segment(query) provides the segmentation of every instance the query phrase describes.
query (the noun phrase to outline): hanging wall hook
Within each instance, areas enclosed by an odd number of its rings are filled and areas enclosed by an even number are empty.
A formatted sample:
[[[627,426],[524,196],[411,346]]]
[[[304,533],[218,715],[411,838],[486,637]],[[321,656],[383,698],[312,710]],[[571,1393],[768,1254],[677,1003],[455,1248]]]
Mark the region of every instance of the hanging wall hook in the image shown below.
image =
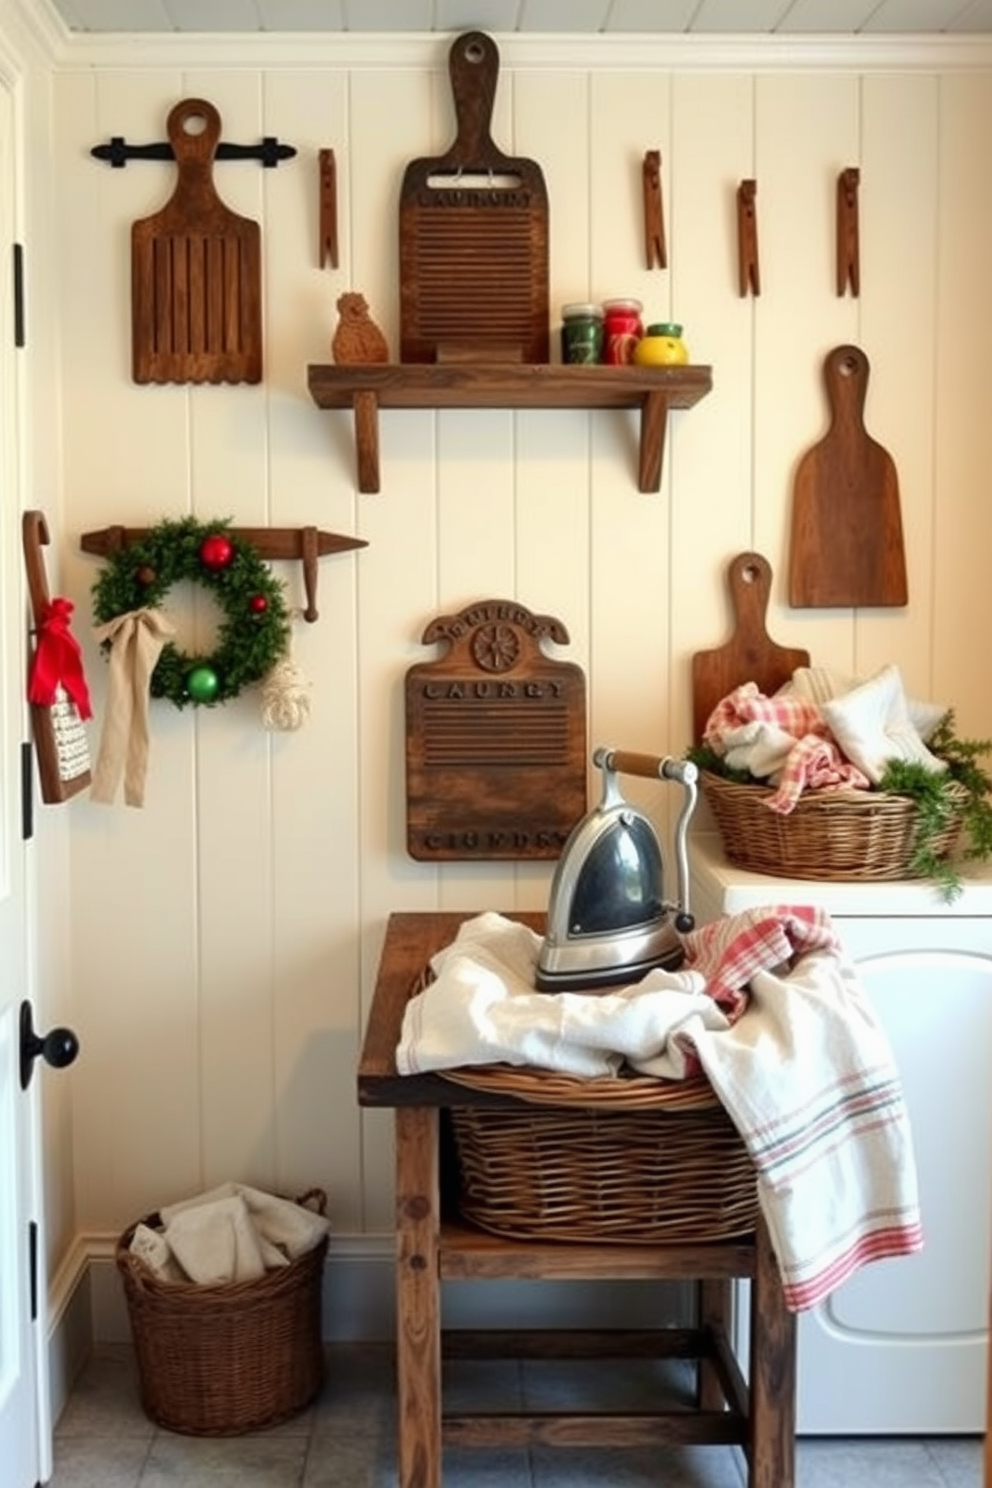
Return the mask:
[[[646,265],[649,270],[655,266],[667,269],[667,261],[661,185],[661,156],[659,150],[649,150],[643,156],[642,174]]]
[[[760,275],[758,253],[756,211],[755,201],[757,186],[756,179],[745,179],[740,182],[737,193],[739,293],[743,298],[749,291],[757,297],[760,293]]]
[[[838,176],[836,221],[837,243],[837,295],[843,297],[849,284],[853,296],[858,297],[860,290],[859,253],[858,192],[860,177],[859,168],[850,167],[843,170]]]

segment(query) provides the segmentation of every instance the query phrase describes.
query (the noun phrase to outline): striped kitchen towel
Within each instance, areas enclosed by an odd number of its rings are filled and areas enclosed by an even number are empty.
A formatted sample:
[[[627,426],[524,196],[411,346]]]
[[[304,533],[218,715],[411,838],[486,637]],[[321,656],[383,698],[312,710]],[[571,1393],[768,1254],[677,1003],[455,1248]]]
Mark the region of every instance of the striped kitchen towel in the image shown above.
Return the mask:
[[[915,1253],[922,1248],[923,1237],[912,1135],[897,1068],[887,1038],[852,966],[838,949],[824,948],[800,956],[790,970],[758,970],[750,977],[747,1012],[723,1031],[694,1025],[690,1036],[695,1053],[746,1145],[757,1170],[759,1199],[780,1268],[787,1305],[795,1312],[813,1307],[869,1261]]]

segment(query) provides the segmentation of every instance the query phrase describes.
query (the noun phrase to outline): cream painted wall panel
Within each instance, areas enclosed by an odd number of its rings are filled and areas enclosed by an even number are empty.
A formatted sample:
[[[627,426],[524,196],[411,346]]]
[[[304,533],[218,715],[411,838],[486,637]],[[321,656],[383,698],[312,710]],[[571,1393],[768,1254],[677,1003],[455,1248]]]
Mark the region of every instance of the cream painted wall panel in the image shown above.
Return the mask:
[[[533,609],[555,615],[565,626],[571,639],[566,647],[548,646],[548,655],[580,665],[586,677],[588,694],[591,455],[592,425],[601,415],[569,410],[557,412],[521,412],[516,415],[517,453],[515,542],[519,597]],[[514,89],[516,153],[538,160],[545,177],[549,198],[549,281],[551,360],[560,361],[561,307],[567,303],[598,300],[602,294],[591,278],[592,228],[601,208],[594,195],[589,119],[590,79],[587,73],[530,71],[518,74]],[[551,869],[548,864],[522,863],[516,869],[516,903],[539,908],[546,906]],[[589,766],[594,799],[599,785]]]
[[[80,1037],[89,1054],[76,1071],[79,1224],[121,1224],[184,1189],[197,1172],[200,1136],[194,963],[195,909],[189,887],[193,844],[191,727],[186,720],[155,718],[147,806],[143,812],[75,802],[71,865],[73,884],[72,933]],[[114,521],[156,521],[163,512],[188,504],[185,455],[188,405],[180,389],[150,396],[130,384],[130,221],[158,206],[165,177],[159,168],[114,172],[89,158],[89,146],[118,132],[136,138],[157,138],[162,126],[146,78],[113,76],[88,86],[73,78],[56,87],[56,154],[68,224],[61,257],[64,369],[68,392],[63,427],[68,488],[66,529],[74,546],[67,569],[81,617],[80,635],[88,639],[89,591],[99,566],[74,548],[80,532]],[[96,716],[102,718],[106,668],[87,641]]]
[[[967,737],[992,737],[992,701],[983,671],[975,677],[992,623],[992,599],[989,582],[989,555],[992,550],[992,506],[988,494],[992,452],[992,422],[989,417],[989,329],[992,324],[992,184],[987,167],[986,141],[992,136],[992,77],[982,75],[941,78],[939,151],[940,173],[936,339],[938,402],[936,409],[936,529],[934,535],[934,690],[955,701],[959,730]]]
[[[600,298],[590,281],[590,254],[592,222],[600,207],[593,197],[589,168],[588,114],[590,85],[587,73],[526,71],[514,77],[514,154],[538,162],[546,181],[549,213],[549,292],[552,341],[551,360],[560,360],[560,315],[562,304]]]
[[[386,919],[396,909],[430,909],[438,903],[437,872],[414,863],[405,852],[405,778],[403,677],[408,666],[422,659],[421,620],[432,615],[438,596],[438,524],[435,461],[439,415],[430,411],[389,411],[380,418],[382,491],[359,500],[360,533],[371,545],[362,555],[358,589],[358,714],[360,827],[362,850],[359,890],[362,913],[362,1029],[367,1015]],[[398,194],[407,161],[433,149],[420,143],[441,136],[447,145],[450,123],[431,128],[432,106],[438,111],[438,78],[429,73],[366,73],[352,75],[350,91],[350,138],[353,155],[349,212],[357,262],[373,287],[374,300],[390,304],[390,346],[398,349]],[[392,1223],[392,1122],[383,1113],[362,1114],[365,1225],[384,1229]]]
[[[198,1024],[202,1113],[201,1166],[196,1187],[209,1187],[229,1179],[245,1178],[266,1188],[279,1187],[273,1148],[273,977],[270,771],[265,737],[259,719],[257,695],[247,694],[224,708],[193,710],[196,755],[198,972]],[[194,513],[203,521],[224,515],[245,526],[268,524],[266,388],[259,386],[229,385],[190,387],[189,465]],[[189,96],[205,98],[216,106],[222,117],[222,140],[249,141],[279,130],[262,118],[259,75],[189,73],[183,80]],[[263,220],[264,171],[256,162],[214,163],[214,189],[228,208],[260,224],[262,265],[269,251],[268,223]],[[263,305],[263,364],[274,308]],[[208,617],[209,638],[196,647],[207,651],[215,640],[217,612]],[[193,592],[197,613],[215,610],[208,596]],[[284,163],[284,182],[294,163]]]
[[[760,300],[738,294],[736,194],[740,180],[754,177],[753,82],[749,77],[719,75],[673,78],[673,172],[669,228],[673,318],[683,325],[691,362],[713,366],[713,391],[689,413],[672,415],[669,460],[671,470],[672,558],[670,577],[672,638],[668,749],[680,754],[691,738],[691,659],[693,652],[722,644],[731,634],[732,621],[725,580],[728,560],[753,546],[752,431],[753,405],[752,344]],[[759,181],[757,207],[760,266],[762,193]]]
[[[822,377],[823,358],[833,346],[858,340],[858,302],[836,296],[835,225],[836,178],[841,169],[858,163],[859,96],[857,79],[849,75],[759,76],[756,81],[755,166],[761,212],[762,295],[755,326],[754,484],[755,546],[771,562],[774,578],[767,630],[778,644],[806,647],[816,662],[850,670],[853,665],[853,618],[817,610],[792,611],[787,607],[789,538],[793,482],[799,459],[826,431],[829,419]]]
[[[859,303],[859,343],[871,362],[864,418],[869,434],[887,449],[895,464],[899,484],[910,602],[905,608],[867,608],[856,617],[856,673],[867,677],[899,656],[906,685],[918,696],[933,697],[931,642],[933,616],[931,542],[934,519],[933,458],[933,409],[938,390],[934,356],[937,309],[933,294],[936,272],[938,95],[935,77],[866,76],[861,82],[861,295]]]
[[[640,493],[637,488],[638,419],[632,412],[594,415],[590,528],[590,742],[655,753],[664,752],[667,733],[671,463],[666,460],[660,493]],[[650,320],[655,305],[668,304],[664,276],[647,269],[643,245],[642,165],[645,148],[660,149],[665,177],[669,155],[669,78],[663,74],[631,73],[594,76],[590,104],[592,282],[601,298],[632,296],[641,301]],[[659,796],[656,784],[632,778],[624,782],[625,794],[647,808]]]
[[[359,907],[357,586],[365,549],[319,560],[316,623],[295,622],[293,655],[312,685],[310,720],[297,732],[271,735],[271,839],[273,1147],[281,1191],[300,1192],[315,1181],[326,1188],[335,1225],[355,1229],[361,1225],[360,1115],[353,1093],[360,1025]],[[278,525],[311,525],[345,535],[358,535],[360,499],[352,484],[353,455],[338,458],[325,442],[335,420],[315,409],[305,385],[306,361],[328,360],[337,293],[348,283],[343,250],[340,269],[318,267],[317,153],[323,145],[335,149],[339,207],[348,200],[348,89],[345,74],[276,74],[265,78],[265,113],[298,149],[294,171],[267,186],[269,295],[267,380],[271,514]],[[300,564],[280,566],[297,610],[305,603]]]

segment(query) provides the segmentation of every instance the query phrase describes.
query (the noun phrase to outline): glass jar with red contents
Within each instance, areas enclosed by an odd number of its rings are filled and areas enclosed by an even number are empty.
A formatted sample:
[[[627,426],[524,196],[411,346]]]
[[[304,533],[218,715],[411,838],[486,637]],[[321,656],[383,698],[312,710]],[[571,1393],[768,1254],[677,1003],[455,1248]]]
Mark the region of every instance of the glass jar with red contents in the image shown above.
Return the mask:
[[[643,334],[641,315],[643,307],[639,300],[631,298],[607,300],[603,303],[604,321],[603,348],[603,362],[610,365],[626,365],[633,363],[635,347]]]

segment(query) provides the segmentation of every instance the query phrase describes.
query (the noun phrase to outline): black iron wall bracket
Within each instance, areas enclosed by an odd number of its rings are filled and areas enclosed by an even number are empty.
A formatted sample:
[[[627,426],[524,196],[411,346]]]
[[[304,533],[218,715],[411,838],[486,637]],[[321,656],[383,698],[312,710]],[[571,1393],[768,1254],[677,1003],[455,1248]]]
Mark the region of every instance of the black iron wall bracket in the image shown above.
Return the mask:
[[[172,144],[168,141],[140,145],[128,144],[123,137],[111,137],[109,143],[94,146],[90,152],[93,157],[108,162],[113,168],[123,168],[129,160],[175,160]],[[222,141],[217,144],[214,160],[258,160],[265,168],[274,168],[283,160],[294,158],[297,152],[295,147],[282,143],[275,137],[266,136],[257,145],[240,145]]]

